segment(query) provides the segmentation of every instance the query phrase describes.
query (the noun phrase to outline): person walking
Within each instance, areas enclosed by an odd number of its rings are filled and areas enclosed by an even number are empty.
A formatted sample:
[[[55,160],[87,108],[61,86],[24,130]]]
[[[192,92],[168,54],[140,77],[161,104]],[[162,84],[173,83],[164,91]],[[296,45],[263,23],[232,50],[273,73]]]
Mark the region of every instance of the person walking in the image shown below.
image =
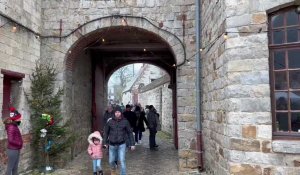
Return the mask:
[[[149,137],[149,142],[150,150],[156,151],[158,150],[157,147],[155,137],[156,137],[157,129],[159,122],[158,116],[157,115],[155,111],[155,109],[153,105],[150,105],[149,107],[149,111],[147,116],[149,132],[150,132]]]
[[[147,116],[149,112],[149,105],[146,105],[144,111],[146,115]]]
[[[103,127],[104,129],[102,130],[105,130],[106,125],[108,121],[112,119],[114,116],[113,106],[111,104],[107,106],[107,109],[104,114],[103,121]],[[115,161],[116,167],[118,164],[118,157],[116,156],[118,156],[116,153]],[[103,134],[104,134],[104,131],[100,132]],[[108,152],[105,153],[108,155]]]
[[[142,142],[142,132],[146,131],[145,130],[144,123],[145,122],[147,126],[149,125],[147,120],[145,116],[145,112],[141,110],[140,106],[136,106],[135,111],[136,116],[137,118],[136,127],[134,128],[135,138],[136,145],[141,144]]]
[[[108,105],[107,108],[107,109],[104,114],[103,119],[103,126],[105,127],[106,124],[109,118],[112,118],[114,115],[113,109],[112,105]]]
[[[18,175],[18,167],[20,155],[20,150],[21,150],[23,146],[23,142],[20,130],[19,131],[18,125],[20,121],[19,120],[20,116],[16,117],[14,112],[10,112],[10,117],[5,117],[3,120],[4,125],[5,123],[5,127],[7,134],[7,150],[8,162],[7,166],[6,175]]]
[[[102,144],[102,140],[103,140],[99,131],[96,131],[94,132],[88,136],[88,140],[89,144],[88,149],[87,148],[88,153],[93,161],[93,174],[96,175],[97,175],[97,172],[99,172],[99,175],[103,175],[102,167],[101,165],[101,161],[103,157]]]
[[[121,109],[122,114],[125,110],[125,107],[123,103],[121,103],[120,107]]]
[[[131,107],[130,105],[126,105],[125,113],[124,111],[123,114],[124,118],[126,118],[130,124],[130,125],[132,129],[132,132],[136,126],[137,118],[135,112],[131,111]]]
[[[111,170],[111,175],[115,175],[116,173],[116,169],[115,158],[117,153],[121,165],[120,174],[121,175],[126,175],[126,162],[125,158],[126,150],[126,139],[128,139],[128,143],[132,151],[135,149],[133,136],[131,128],[129,123],[127,119],[124,118],[121,112],[121,108],[117,107],[114,114],[115,114],[113,118],[107,122],[104,132],[104,145],[106,148],[108,143],[109,147],[109,163]]]
[[[125,117],[128,121],[130,125],[132,133],[135,130],[136,126],[137,119],[136,116],[135,112],[131,111],[132,108],[131,105],[126,105],[126,108],[124,112],[123,113],[124,119]],[[126,146],[129,147],[128,138],[126,141]]]

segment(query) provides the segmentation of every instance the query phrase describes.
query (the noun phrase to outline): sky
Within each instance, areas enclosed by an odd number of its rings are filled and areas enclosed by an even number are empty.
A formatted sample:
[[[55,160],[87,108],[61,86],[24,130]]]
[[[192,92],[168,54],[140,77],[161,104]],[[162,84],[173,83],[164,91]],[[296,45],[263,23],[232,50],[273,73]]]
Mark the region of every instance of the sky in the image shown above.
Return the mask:
[[[113,85],[121,83],[118,81],[118,78],[117,80],[114,73],[110,78],[108,84],[108,88],[111,88]],[[136,63],[134,64],[129,64],[132,65],[134,68],[134,74],[136,75],[140,69],[142,67],[143,63]]]

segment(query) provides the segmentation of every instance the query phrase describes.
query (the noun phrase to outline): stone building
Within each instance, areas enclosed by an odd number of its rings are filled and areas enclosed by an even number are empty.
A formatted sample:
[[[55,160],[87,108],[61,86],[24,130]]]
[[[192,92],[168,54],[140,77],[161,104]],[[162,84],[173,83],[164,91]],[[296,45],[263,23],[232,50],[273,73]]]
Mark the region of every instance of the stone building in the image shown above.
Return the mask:
[[[144,64],[133,78],[127,84],[123,91],[122,100],[123,104],[135,104],[139,102],[137,94],[138,93],[138,89],[146,85],[159,78],[164,74],[165,74],[163,70],[162,71],[159,67],[153,66],[155,65]]]
[[[23,113],[23,122],[21,129],[25,142],[25,147],[22,153],[20,170],[29,169],[31,164],[30,133],[29,108],[23,93],[29,91],[30,83],[29,76],[32,72],[36,60],[51,61],[56,64],[59,72],[57,86],[64,87],[65,93],[63,100],[62,111],[65,118],[73,118],[82,122],[73,124],[74,130],[79,137],[71,152],[76,155],[86,148],[85,139],[91,129],[99,129],[102,116],[106,102],[108,77],[118,68],[131,63],[149,63],[164,69],[170,77],[174,122],[173,129],[178,135],[175,145],[178,149],[179,172],[193,172],[200,168],[205,169],[208,174],[222,175],[237,174],[299,174],[300,170],[299,111],[299,60],[299,15],[298,0],[201,0],[201,35],[202,43],[200,68],[196,66],[195,55],[198,51],[196,45],[196,5],[194,0],[127,0],[123,1],[111,0],[0,0],[0,67],[1,71],[0,92],[3,115],[7,115],[8,104],[13,104]],[[3,125],[0,125],[0,175],[4,170],[5,156],[4,152],[6,137]],[[199,131],[198,122],[199,116],[195,113],[201,109],[203,152],[198,149]],[[201,70],[201,89],[196,89],[195,82],[198,82],[196,70]],[[204,167],[196,159],[203,153]],[[200,90],[202,99],[196,97]],[[196,105],[197,100],[201,100],[201,105]]]
[[[160,115],[159,117],[161,125],[161,130],[170,134],[173,136],[173,140],[178,138],[175,138],[176,133],[175,135],[173,128],[173,107],[172,98],[169,98],[172,96],[172,92],[169,88],[169,84],[170,78],[168,75],[164,75],[164,76],[159,78],[155,80],[151,83],[147,85],[140,88],[139,89],[138,97],[139,101],[139,103],[147,105],[153,105],[159,114]]]
[[[202,1],[202,44],[203,48],[202,57],[202,91],[203,131],[206,171],[211,174],[299,174],[300,147],[298,125],[299,119],[297,113],[299,106],[298,86],[293,84],[298,81],[299,57],[297,53],[299,48],[299,31],[294,32],[293,27],[299,26],[299,16],[296,12],[295,2],[290,0],[243,0],[239,1],[231,0],[224,1]],[[282,108],[279,101],[286,101]],[[227,34],[225,40],[223,34]],[[216,38],[215,42],[210,42]]]
[[[164,71],[157,67],[149,64],[144,64],[139,71],[135,77],[130,81],[126,87],[123,92],[123,103],[127,105],[127,102],[133,102],[129,104],[135,104],[139,103],[144,107],[147,105],[153,105],[156,109],[159,114],[160,114],[161,130],[168,133],[173,134],[173,120],[171,116],[173,111],[172,97],[172,92],[169,88],[170,78]]]

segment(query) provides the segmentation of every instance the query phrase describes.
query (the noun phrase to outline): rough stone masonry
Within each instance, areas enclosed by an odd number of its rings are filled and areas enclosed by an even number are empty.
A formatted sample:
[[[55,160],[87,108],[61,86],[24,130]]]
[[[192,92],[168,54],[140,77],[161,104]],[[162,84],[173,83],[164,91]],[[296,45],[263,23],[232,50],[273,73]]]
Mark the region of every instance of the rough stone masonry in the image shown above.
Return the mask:
[[[175,34],[184,42],[186,49],[187,57],[191,57],[195,50],[195,36],[194,19],[195,10],[194,1],[148,0],[107,1],[91,0],[34,0],[30,1],[20,0],[0,0],[0,12],[43,36],[65,36],[79,26],[97,18],[110,15],[124,15],[141,16],[147,18],[158,26]],[[88,93],[91,89],[90,75],[86,73],[91,69],[91,62],[84,62],[84,57],[89,56],[82,53],[77,53],[80,58],[73,63],[79,66],[72,73],[71,79],[69,76],[70,72],[67,70],[66,57],[70,54],[69,49],[74,46],[79,38],[102,27],[117,26],[121,24],[117,21],[104,20],[91,23],[83,27],[78,34],[77,32],[65,38],[60,39],[52,37],[44,38],[39,38],[32,33],[26,30],[20,30],[14,33],[10,31],[14,23],[9,23],[6,24],[7,20],[1,16],[1,25],[5,24],[0,30],[1,38],[0,42],[1,52],[0,68],[22,73],[26,74],[20,87],[24,91],[29,91],[30,83],[29,76],[33,70],[36,60],[46,61],[50,60],[57,65],[59,71],[57,85],[65,88],[65,95],[63,98],[62,114],[67,118],[72,118],[76,121],[81,121],[81,123],[74,123],[73,126],[75,134],[79,135],[71,152],[75,155],[85,149],[84,141],[89,132],[91,127],[90,120],[91,93]],[[177,99],[178,103],[179,134],[179,147],[178,154],[180,158],[179,167],[180,171],[192,171],[196,170],[197,162],[195,154],[195,128],[191,127],[195,121],[195,114],[191,108],[195,108],[195,93],[191,93],[191,96],[187,97],[179,95]],[[21,127],[21,131],[24,136],[28,136],[25,145],[25,149],[22,154],[20,171],[30,168],[31,164],[30,137],[30,125],[29,118],[30,112],[23,93],[20,94],[21,102],[17,105],[24,117],[24,123]],[[189,65],[184,65],[178,69],[177,74],[178,76],[177,89],[183,92],[191,92],[195,91],[194,61]],[[139,20],[129,21],[129,25],[151,31],[165,39],[171,47],[179,64],[183,59],[183,50],[173,37],[158,31],[144,21]],[[5,162],[5,132],[1,132],[1,175]],[[183,20],[185,24],[185,31],[183,34]],[[3,125],[1,125],[0,130],[4,131]]]
[[[300,159],[299,150],[295,146],[300,144],[300,141],[280,140],[272,140],[272,124],[270,90],[269,71],[269,59],[268,36],[268,32],[256,33],[241,33],[247,31],[268,31],[268,15],[267,11],[275,8],[279,9],[293,4],[292,0],[231,0],[219,1],[215,0],[213,1],[203,1],[202,8],[202,45],[205,46],[217,37],[218,39],[214,44],[203,50],[202,54],[203,96],[203,117],[205,156],[205,166],[208,174],[262,175],[281,174],[299,174],[300,171],[298,163]],[[226,40],[220,35],[230,31],[235,33],[228,33],[228,39]]]
[[[225,40],[219,35],[227,31],[251,31],[260,29],[267,30],[268,10],[274,8],[279,8],[294,1],[290,0],[202,0],[202,45],[207,46],[202,53],[202,112],[205,168],[208,173],[218,175],[245,174],[296,174],[300,171],[299,166],[300,159],[299,141],[272,140],[272,123],[270,101],[269,60],[268,38],[267,33],[245,34],[230,34],[229,39]],[[97,21],[83,27],[79,33],[75,33],[63,39],[53,38],[38,38],[32,33],[26,30],[11,32],[11,28],[14,24],[7,21],[4,17],[0,17],[0,68],[17,72],[24,73],[25,77],[18,87],[22,89],[19,98],[18,108],[24,116],[21,131],[25,139],[25,148],[22,154],[20,170],[28,169],[31,165],[30,134],[29,110],[23,92],[29,90],[30,83],[29,78],[36,60],[50,60],[58,66],[59,72],[57,85],[65,87],[66,93],[63,99],[62,112],[66,118],[72,117],[78,121],[83,121],[82,125],[74,124],[74,132],[79,136],[72,153],[77,154],[84,149],[84,144],[81,140],[87,136],[90,127],[89,115],[92,95],[86,93],[91,89],[90,76],[86,74],[90,69],[92,63],[84,62],[84,53],[78,53],[78,57],[82,58],[75,63],[80,66],[73,73],[73,78],[69,78],[70,73],[67,69],[66,60],[69,49],[75,45],[77,40],[100,27],[106,27],[112,25],[119,25],[118,21]],[[34,31],[43,35],[64,36],[79,26],[99,17],[117,14],[124,15],[143,16],[178,36],[184,43],[188,59],[195,53],[195,0],[128,0],[122,1],[102,0],[0,0],[0,12]],[[193,172],[197,167],[196,151],[195,104],[195,61],[193,57],[190,64],[185,64],[177,69],[177,91],[182,93],[177,96],[179,147],[178,151],[180,171]],[[129,21],[132,25],[155,33],[166,40],[173,50],[176,60],[182,60],[182,50],[172,37],[154,30],[151,26],[142,21]],[[0,174],[4,174],[5,153],[5,134],[3,125],[0,125]],[[208,44],[217,38],[216,42],[212,45]],[[185,24],[185,32],[183,33],[183,20]],[[62,31],[59,24],[62,19]],[[3,84],[0,80],[0,86],[3,90]],[[0,98],[4,97],[1,89]],[[182,94],[190,94],[188,97]]]

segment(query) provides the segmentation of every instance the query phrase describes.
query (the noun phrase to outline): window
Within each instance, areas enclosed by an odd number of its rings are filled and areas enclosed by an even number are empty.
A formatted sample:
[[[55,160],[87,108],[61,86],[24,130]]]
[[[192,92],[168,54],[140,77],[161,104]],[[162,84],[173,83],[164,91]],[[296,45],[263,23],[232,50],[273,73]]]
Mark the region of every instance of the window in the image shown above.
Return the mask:
[[[12,105],[16,106],[16,105],[20,103],[19,101],[21,92],[20,89],[20,84],[25,76],[25,74],[20,73],[7,70],[3,69],[1,69],[1,74],[3,74],[3,93],[2,112],[2,117],[9,116],[9,107]]]
[[[284,9],[269,15],[269,37],[270,59],[270,71],[272,98],[273,135],[273,139],[287,139],[300,138],[300,41],[299,33],[300,29],[299,14],[297,14],[294,7],[292,8]]]

